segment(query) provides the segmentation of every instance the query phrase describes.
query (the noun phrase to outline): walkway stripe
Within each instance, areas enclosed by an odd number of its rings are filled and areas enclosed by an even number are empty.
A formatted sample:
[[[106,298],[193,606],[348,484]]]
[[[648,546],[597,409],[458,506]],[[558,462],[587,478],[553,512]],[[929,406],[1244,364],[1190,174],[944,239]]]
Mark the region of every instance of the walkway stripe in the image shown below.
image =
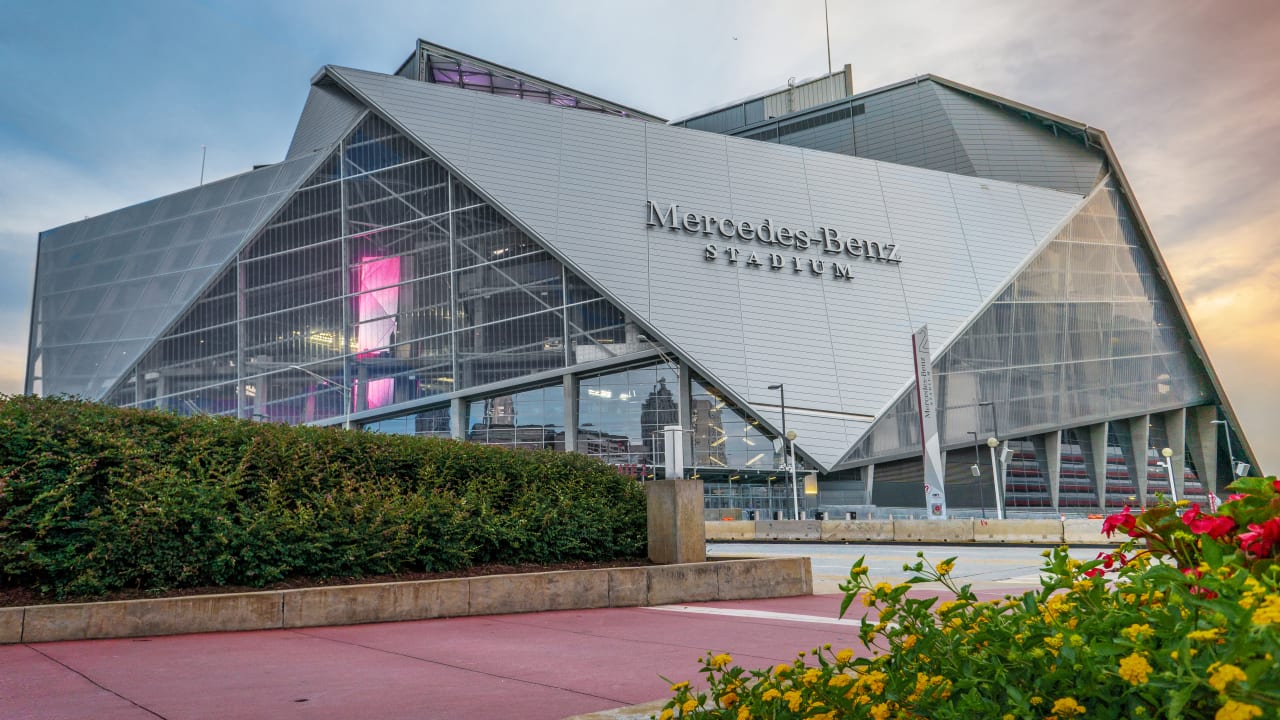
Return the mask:
[[[861,627],[861,619],[841,619],[829,617],[736,608],[710,607],[681,605],[664,605],[647,607],[641,609],[711,615],[769,620],[778,620],[794,622],[838,625],[850,627]]]

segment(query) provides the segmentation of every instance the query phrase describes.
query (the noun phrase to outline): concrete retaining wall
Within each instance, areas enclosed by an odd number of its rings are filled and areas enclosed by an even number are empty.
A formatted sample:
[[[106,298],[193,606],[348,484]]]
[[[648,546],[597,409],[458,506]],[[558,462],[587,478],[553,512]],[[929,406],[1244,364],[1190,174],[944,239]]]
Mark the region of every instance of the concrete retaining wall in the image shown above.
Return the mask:
[[[1101,534],[1102,520],[1072,519],[1063,521],[1021,519],[1005,520],[975,518],[940,521],[902,519],[871,520],[785,521],[707,521],[706,540],[733,541],[854,542],[967,543],[986,543],[1116,545],[1129,538],[1120,533],[1109,539]]]
[[[174,598],[0,608],[0,644],[337,625],[554,610],[655,605],[698,601],[778,597],[812,594],[812,573],[808,557],[735,559],[683,564],[490,576]]]

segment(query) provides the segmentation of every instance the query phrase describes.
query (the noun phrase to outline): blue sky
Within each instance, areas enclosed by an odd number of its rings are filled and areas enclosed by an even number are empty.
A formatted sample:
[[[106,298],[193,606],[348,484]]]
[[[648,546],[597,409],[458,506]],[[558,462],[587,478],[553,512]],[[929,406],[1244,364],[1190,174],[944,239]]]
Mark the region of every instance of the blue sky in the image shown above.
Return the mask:
[[[675,117],[826,70],[821,0],[783,2],[698,0],[513,2],[476,0],[469,2],[217,2],[133,0],[113,3],[47,1],[16,3],[0,12],[0,391],[21,392],[37,232],[194,185],[199,181],[201,145],[208,145],[207,179],[219,178],[282,159],[313,74],[326,62],[391,73],[421,37],[664,116]],[[928,71],[1103,128],[1112,140],[1202,339],[1253,444],[1268,469],[1280,467],[1280,297],[1280,91],[1280,5],[1262,0],[1221,3],[1146,1],[1037,4],[1008,0],[886,3],[830,0],[833,61],[853,64],[855,89],[868,89]]]

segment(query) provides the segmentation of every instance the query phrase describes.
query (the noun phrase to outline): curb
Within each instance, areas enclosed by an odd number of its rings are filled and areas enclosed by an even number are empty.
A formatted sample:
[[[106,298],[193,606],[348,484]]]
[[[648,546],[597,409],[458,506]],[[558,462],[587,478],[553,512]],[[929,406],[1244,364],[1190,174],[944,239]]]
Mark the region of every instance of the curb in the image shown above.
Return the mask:
[[[810,559],[803,557],[716,560],[699,563],[472,577],[168,598],[0,608],[0,644],[136,637],[209,632],[280,629],[608,607],[628,607],[714,600],[753,599],[813,594]]]

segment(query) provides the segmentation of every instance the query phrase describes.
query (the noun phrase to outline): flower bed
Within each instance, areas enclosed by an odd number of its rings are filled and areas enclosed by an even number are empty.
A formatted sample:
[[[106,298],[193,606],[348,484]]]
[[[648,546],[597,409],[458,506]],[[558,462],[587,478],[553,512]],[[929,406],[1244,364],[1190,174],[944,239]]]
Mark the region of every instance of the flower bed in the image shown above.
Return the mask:
[[[906,568],[912,576],[903,584],[870,583],[862,559],[851,568],[840,615],[856,602],[868,609],[861,623],[862,650],[817,648],[773,669],[749,670],[734,665],[729,655],[708,653],[703,663],[706,689],[677,682],[660,719],[921,718],[945,719],[1198,718],[1233,720],[1278,716],[1280,700],[1280,480],[1247,477],[1231,485],[1231,498],[1212,514],[1195,505],[1161,505],[1135,516],[1128,509],[1106,520],[1106,533],[1126,532],[1129,542],[1086,563],[1071,559],[1065,547],[1047,550],[1041,589],[996,601],[980,601],[967,585],[958,587],[951,576],[954,558],[931,565],[922,559]],[[936,582],[946,588],[947,599],[910,593],[915,585]]]

